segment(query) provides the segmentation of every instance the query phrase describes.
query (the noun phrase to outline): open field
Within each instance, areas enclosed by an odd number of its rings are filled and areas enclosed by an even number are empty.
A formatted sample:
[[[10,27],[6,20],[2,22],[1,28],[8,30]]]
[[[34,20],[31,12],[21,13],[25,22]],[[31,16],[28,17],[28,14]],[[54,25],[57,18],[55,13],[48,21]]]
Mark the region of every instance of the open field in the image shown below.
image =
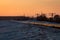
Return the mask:
[[[0,40],[60,40],[60,29],[56,29],[51,27],[46,27],[39,25],[37,25],[25,22],[21,21],[14,21],[6,20],[4,21],[0,21]]]

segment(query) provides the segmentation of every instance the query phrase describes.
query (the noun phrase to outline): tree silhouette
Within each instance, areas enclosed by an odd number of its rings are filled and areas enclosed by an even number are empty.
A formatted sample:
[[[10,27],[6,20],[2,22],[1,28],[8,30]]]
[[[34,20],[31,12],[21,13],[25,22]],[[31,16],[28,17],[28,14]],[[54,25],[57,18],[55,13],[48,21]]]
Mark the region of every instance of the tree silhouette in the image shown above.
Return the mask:
[[[59,15],[55,15],[53,19],[54,19],[54,22],[60,22],[60,16]]]
[[[37,16],[37,20],[42,21],[47,21],[47,18],[45,14],[41,14],[40,16]]]

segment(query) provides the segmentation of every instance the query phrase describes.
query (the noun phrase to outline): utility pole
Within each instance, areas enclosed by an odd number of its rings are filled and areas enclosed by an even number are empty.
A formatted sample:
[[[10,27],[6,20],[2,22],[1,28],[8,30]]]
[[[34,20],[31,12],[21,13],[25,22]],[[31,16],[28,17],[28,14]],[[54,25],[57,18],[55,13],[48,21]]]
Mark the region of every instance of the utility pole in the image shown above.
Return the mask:
[[[25,18],[25,13],[23,15]]]
[[[36,13],[37,17],[39,16],[38,12],[37,15]]]
[[[54,17],[55,13],[51,13],[51,16]]]

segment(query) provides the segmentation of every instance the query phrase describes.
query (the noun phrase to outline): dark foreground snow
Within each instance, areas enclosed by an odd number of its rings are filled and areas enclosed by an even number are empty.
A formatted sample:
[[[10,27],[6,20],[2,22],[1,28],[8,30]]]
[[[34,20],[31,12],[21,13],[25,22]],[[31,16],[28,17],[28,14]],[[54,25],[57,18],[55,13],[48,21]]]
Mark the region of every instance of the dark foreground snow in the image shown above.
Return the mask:
[[[21,22],[9,21],[0,21],[0,40],[60,40],[60,29],[55,29],[50,27],[38,26],[39,25],[26,24]]]

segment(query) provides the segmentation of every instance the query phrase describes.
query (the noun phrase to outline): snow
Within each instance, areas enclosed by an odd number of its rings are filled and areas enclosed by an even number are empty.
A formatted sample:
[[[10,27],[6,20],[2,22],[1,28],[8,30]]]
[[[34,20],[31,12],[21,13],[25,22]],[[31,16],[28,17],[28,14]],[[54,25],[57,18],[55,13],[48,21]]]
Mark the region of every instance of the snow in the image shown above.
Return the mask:
[[[26,24],[21,21],[20,22],[16,21],[6,20],[5,21],[3,20],[1,21],[0,22],[0,40],[60,40],[60,29],[56,29],[51,27],[47,27],[36,25],[26,23],[28,24]]]

